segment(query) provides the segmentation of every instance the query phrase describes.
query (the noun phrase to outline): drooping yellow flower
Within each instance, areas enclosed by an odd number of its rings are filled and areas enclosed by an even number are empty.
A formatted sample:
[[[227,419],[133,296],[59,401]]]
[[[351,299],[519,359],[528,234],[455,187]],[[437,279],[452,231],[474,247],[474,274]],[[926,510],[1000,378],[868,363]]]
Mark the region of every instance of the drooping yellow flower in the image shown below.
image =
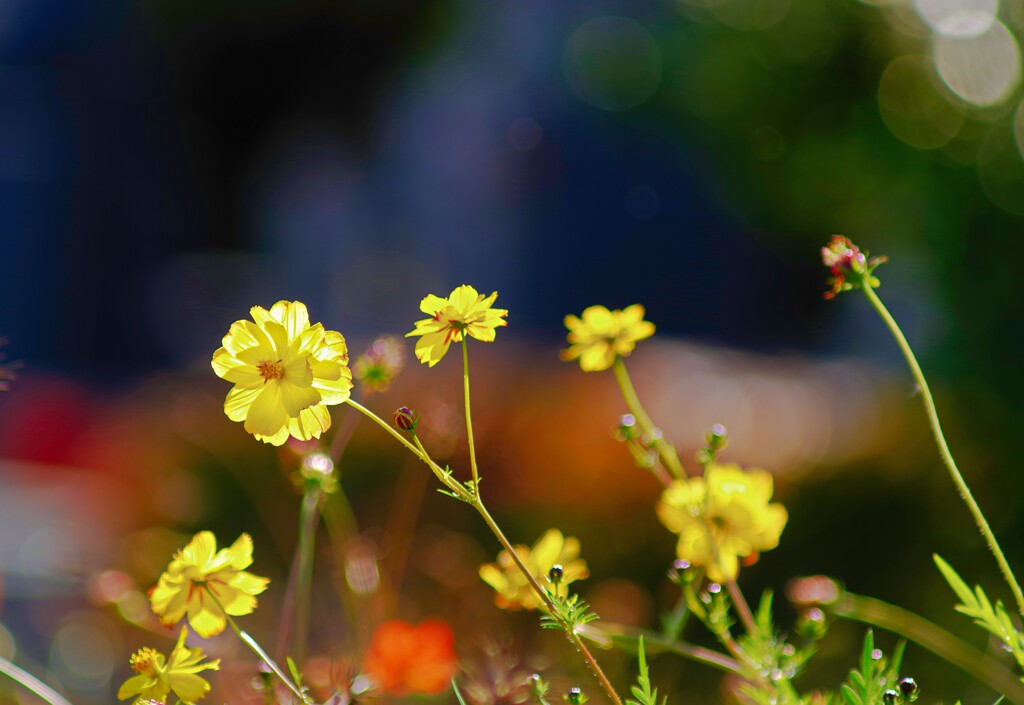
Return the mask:
[[[264,442],[281,446],[291,435],[303,441],[318,437],[331,426],[331,418],[326,406],[342,403],[349,398],[352,385],[345,338],[337,331],[326,331],[320,323],[310,326],[307,308],[300,302],[278,301],[269,311],[256,305],[250,311],[253,321],[241,320],[234,323],[213,356],[212,366],[217,375],[235,384],[225,400],[225,412],[232,421],[244,421],[245,430]]]
[[[188,630],[183,626],[176,644],[168,657],[147,646],[139,650],[130,658],[131,667],[137,673],[123,683],[116,696],[122,700],[135,696],[134,705],[141,705],[153,702],[164,702],[172,691],[178,699],[189,705],[205,696],[210,690],[210,684],[196,673],[206,670],[219,670],[219,659],[203,663],[205,655],[201,648],[191,648],[184,646]]]
[[[589,577],[589,572],[586,562],[579,558],[580,542],[575,537],[564,537],[559,530],[551,528],[531,548],[520,544],[513,547],[533,576],[543,585],[549,585],[548,574],[554,565],[562,566],[562,576],[559,581],[560,586]],[[510,554],[504,550],[497,556],[497,562],[483,565],[479,569],[479,576],[496,590],[495,602],[499,607],[507,609],[537,609],[544,604],[536,594]]]
[[[447,299],[431,294],[421,300],[420,311],[432,317],[415,322],[415,329],[405,337],[422,336],[415,346],[415,355],[420,362],[433,366],[442,359],[452,342],[461,342],[465,335],[487,342],[495,340],[495,328],[506,325],[507,310],[492,308],[497,296],[497,291],[486,297],[470,285],[462,285],[453,290]]]
[[[738,572],[740,558],[756,559],[758,553],[776,547],[788,517],[786,510],[780,503],[769,503],[773,490],[773,480],[768,472],[758,469],[744,471],[735,464],[713,464],[708,467],[704,476],[675,481],[664,490],[657,505],[657,514],[664,525],[679,536],[677,547],[678,558],[706,567],[708,577],[715,582],[734,579]]]
[[[633,350],[637,342],[651,336],[655,331],[654,324],[644,320],[645,308],[641,305],[635,304],[622,310],[610,310],[603,306],[592,306],[584,310],[582,317],[567,315],[563,321],[569,332],[567,337],[570,347],[560,352],[561,359],[568,361],[578,359],[583,371],[600,371],[610,368],[618,357],[628,356]]]
[[[252,564],[253,543],[248,534],[242,534],[232,546],[217,551],[213,532],[202,531],[177,553],[150,593],[151,608],[165,626],[174,625],[186,616],[194,631],[205,638],[223,632],[227,624],[225,615],[238,616],[251,613],[257,605],[256,596],[266,589],[270,579],[253,575],[243,570]]]

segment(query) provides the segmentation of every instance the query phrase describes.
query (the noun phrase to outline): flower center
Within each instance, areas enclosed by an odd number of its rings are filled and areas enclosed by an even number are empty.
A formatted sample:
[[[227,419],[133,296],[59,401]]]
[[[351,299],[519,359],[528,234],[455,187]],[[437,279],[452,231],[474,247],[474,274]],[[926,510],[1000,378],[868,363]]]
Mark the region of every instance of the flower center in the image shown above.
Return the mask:
[[[149,647],[145,647],[140,649],[130,657],[130,664],[133,670],[137,673],[152,676],[156,674],[156,665],[155,661],[157,656],[156,650]]]
[[[284,376],[284,367],[279,359],[278,361],[261,361],[257,366],[258,371],[265,381],[269,381],[279,379]]]

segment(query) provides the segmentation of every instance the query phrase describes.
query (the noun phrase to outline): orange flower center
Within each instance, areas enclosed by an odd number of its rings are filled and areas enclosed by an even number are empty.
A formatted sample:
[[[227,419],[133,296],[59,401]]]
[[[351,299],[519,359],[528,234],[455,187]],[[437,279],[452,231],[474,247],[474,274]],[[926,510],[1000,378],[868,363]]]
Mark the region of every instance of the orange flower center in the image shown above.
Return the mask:
[[[134,672],[151,676],[155,674],[156,668],[155,662],[157,655],[156,649],[145,647],[138,650],[130,659],[130,664]]]
[[[284,368],[280,360],[276,361],[262,361],[257,366],[258,371],[265,381],[269,381],[280,378],[284,376]]]

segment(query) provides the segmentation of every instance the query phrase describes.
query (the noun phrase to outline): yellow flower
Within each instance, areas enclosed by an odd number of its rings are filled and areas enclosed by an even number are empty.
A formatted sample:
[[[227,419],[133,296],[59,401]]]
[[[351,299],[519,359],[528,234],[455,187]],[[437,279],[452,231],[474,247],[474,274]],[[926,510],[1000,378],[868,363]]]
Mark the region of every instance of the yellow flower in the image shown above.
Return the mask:
[[[251,613],[258,603],[255,597],[266,589],[270,580],[244,571],[252,562],[253,540],[246,534],[242,534],[231,547],[216,551],[216,538],[212,532],[204,531],[195,535],[189,543],[177,553],[150,593],[151,608],[165,626],[172,626],[186,616],[195,632],[206,638],[224,631],[227,623],[225,615],[239,616]]]
[[[241,320],[234,323],[213,356],[212,366],[217,375],[235,384],[225,400],[225,412],[232,421],[244,421],[245,430],[260,440],[279,446],[291,435],[301,440],[317,438],[330,427],[331,418],[326,406],[342,403],[349,398],[352,385],[345,338],[337,331],[325,331],[321,324],[310,325],[307,309],[301,302],[278,301],[269,311],[256,305],[250,311],[253,321]]]
[[[452,342],[461,342],[466,334],[481,341],[492,342],[495,338],[495,328],[506,325],[507,310],[492,308],[498,292],[485,297],[470,285],[462,285],[453,290],[447,299],[431,294],[421,300],[420,311],[432,317],[415,322],[415,329],[405,337],[422,336],[415,346],[415,355],[420,362],[433,366],[442,359]]]
[[[773,490],[772,476],[764,470],[754,469],[745,472],[736,464],[715,464],[708,467],[703,477],[675,481],[664,490],[657,505],[658,517],[669,530],[679,535],[677,557],[693,564],[706,566],[708,577],[714,581],[734,579],[738,572],[740,558],[756,559],[759,552],[776,547],[788,517],[786,510],[780,503],[769,503]]]
[[[643,320],[645,309],[638,303],[621,310],[610,310],[603,306],[592,306],[583,311],[582,318],[571,315],[565,316],[564,323],[569,330],[567,338],[571,346],[559,354],[566,361],[578,359],[583,371],[600,371],[610,368],[618,357],[628,356],[633,350],[637,342],[651,336],[655,331],[654,324]]]
[[[563,573],[558,585],[566,585],[574,581],[587,578],[590,574],[586,562],[579,558],[580,544],[575,537],[564,537],[559,530],[551,528],[530,548],[521,544],[513,547],[533,576],[543,585],[548,583],[548,573],[554,565],[562,565]],[[497,556],[497,563],[482,565],[479,570],[480,577],[496,590],[495,602],[499,607],[507,609],[537,609],[544,604],[536,594],[510,554],[504,550]]]
[[[135,705],[140,705],[154,701],[163,703],[172,690],[179,700],[189,705],[205,696],[210,690],[210,684],[196,673],[206,670],[219,670],[219,659],[203,663],[204,653],[201,648],[189,648],[184,645],[188,631],[184,626],[175,645],[168,658],[151,648],[146,647],[139,650],[131,657],[130,664],[137,675],[130,677],[118,690],[117,697],[121,700],[136,696]]]

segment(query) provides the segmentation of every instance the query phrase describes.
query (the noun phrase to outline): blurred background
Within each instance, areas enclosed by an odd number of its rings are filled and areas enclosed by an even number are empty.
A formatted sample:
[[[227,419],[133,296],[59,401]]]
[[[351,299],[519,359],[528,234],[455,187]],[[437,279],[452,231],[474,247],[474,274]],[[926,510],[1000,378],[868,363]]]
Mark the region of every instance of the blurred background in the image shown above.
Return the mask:
[[[984,649],[993,647],[951,610],[953,599],[930,562],[933,550],[1005,600],[997,571],[939,462],[904,364],[882,324],[857,294],[829,302],[818,250],[837,231],[892,261],[880,270],[883,295],[915,346],[934,387],[951,445],[1014,566],[1024,566],[1024,441],[1017,333],[1024,325],[1015,252],[1024,224],[1024,109],[1021,73],[1022,0],[698,0],[471,3],[453,1],[0,0],[0,265],[2,380],[16,377],[0,395],[0,654],[46,676],[80,703],[110,702],[138,645],[170,649],[170,637],[150,633],[144,592],[191,533],[210,527],[225,544],[245,530],[256,539],[255,572],[275,580],[247,627],[272,644],[297,531],[299,499],[289,478],[307,447],[263,447],[222,414],[228,385],[211,374],[209,359],[231,322],[281,298],[306,301],[314,319],[345,333],[355,356],[379,334],[411,330],[420,297],[470,283],[511,311],[495,345],[473,345],[475,419],[489,502],[515,542],[531,544],[551,525],[580,539],[593,576],[578,587],[602,617],[652,627],[678,594],[665,575],[675,543],[651,511],[660,488],[612,437],[622,404],[610,374],[586,374],[558,360],[563,316],[593,304],[644,304],[659,333],[629,360],[641,397],[688,460],[713,422],[731,431],[725,459],[771,470],[791,517],[780,547],[740,575],[751,598],[796,576],[821,573],[925,615]],[[499,548],[471,513],[434,492],[429,478],[378,430],[361,424],[337,466],[353,519],[343,540],[321,533],[311,672],[345,672],[380,619],[440,617],[451,623],[473,702],[521,702],[523,674],[542,669],[559,689],[578,684],[602,698],[561,636],[537,630],[535,615],[500,612],[476,572]],[[412,361],[390,389],[365,401],[385,417],[402,403],[423,413],[426,438],[437,459],[466,468],[458,363],[450,358],[429,372]],[[736,700],[716,672],[664,655],[653,666],[662,691],[694,705]],[[912,645],[905,662],[932,700],[992,701],[991,692]],[[850,668],[863,628],[838,622],[800,687],[835,687]],[[236,665],[214,678],[216,700],[260,701],[248,684],[250,660],[223,636],[205,647]],[[631,679],[628,658],[602,654],[617,684]],[[0,682],[0,702],[34,702]],[[794,616],[780,599],[778,619],[787,626]]]

